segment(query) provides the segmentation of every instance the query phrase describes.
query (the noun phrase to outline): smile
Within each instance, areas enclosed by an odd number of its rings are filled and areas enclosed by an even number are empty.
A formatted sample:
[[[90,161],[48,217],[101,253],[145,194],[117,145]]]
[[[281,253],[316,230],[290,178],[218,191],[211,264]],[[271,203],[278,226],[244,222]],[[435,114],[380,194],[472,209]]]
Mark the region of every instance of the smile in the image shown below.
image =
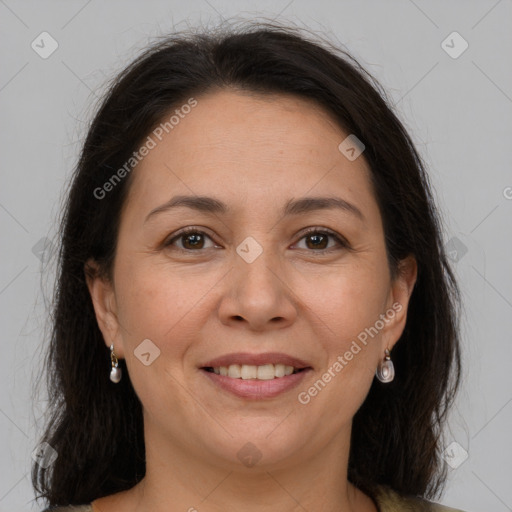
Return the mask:
[[[312,368],[294,369],[294,367],[288,366],[285,374],[277,378],[276,373],[281,374],[284,370],[277,365],[269,364],[260,366],[245,365],[231,365],[228,367],[217,367],[219,373],[216,372],[214,367],[202,367],[200,373],[205,376],[210,385],[219,392],[247,400],[262,400],[274,398],[301,385],[302,381],[312,370]],[[247,377],[247,375],[254,375],[255,368],[259,375],[260,370],[263,378],[255,377],[256,378]],[[245,378],[242,377],[242,368],[245,366],[249,367],[244,372]],[[220,374],[222,368],[223,373],[231,371],[232,376]],[[259,369],[263,367],[263,371]]]
[[[295,368],[292,366],[281,364],[267,364],[258,366],[254,365],[241,364],[232,364],[228,366],[208,367],[203,369],[207,371],[212,372],[218,375],[225,376],[233,379],[252,380],[250,379],[261,380],[272,380],[276,378],[282,378],[299,372],[304,370],[304,368]]]

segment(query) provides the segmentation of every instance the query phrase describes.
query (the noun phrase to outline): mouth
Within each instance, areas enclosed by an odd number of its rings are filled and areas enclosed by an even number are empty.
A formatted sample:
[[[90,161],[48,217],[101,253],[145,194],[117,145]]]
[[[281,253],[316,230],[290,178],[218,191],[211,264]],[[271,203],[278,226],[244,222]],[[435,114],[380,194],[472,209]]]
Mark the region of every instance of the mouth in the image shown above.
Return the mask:
[[[269,353],[256,355],[250,354],[233,354],[217,358],[199,367],[201,371],[216,388],[245,399],[262,399],[274,397],[297,386],[303,379],[306,374],[313,370],[312,366],[298,359],[284,354]]]
[[[201,368],[202,370],[233,379],[252,380],[272,380],[278,378],[282,378],[291,375],[299,373],[306,370],[308,368],[297,368],[292,366],[281,364],[250,365],[242,364],[233,364],[228,366],[206,367]]]

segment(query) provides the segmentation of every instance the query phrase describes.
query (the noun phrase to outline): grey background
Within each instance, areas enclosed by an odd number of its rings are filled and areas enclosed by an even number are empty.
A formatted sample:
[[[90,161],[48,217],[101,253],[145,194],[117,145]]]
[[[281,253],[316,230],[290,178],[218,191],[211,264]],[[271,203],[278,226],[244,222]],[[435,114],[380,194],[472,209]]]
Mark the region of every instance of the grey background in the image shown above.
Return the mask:
[[[511,0],[451,1],[400,0],[388,1],[281,0],[227,2],[223,0],[154,1],[26,1],[0,0],[0,23],[2,34],[0,78],[1,154],[0,223],[1,228],[0,307],[2,318],[2,350],[0,360],[0,512],[40,510],[34,503],[29,474],[31,456],[43,426],[44,394],[33,404],[32,387],[40,365],[47,303],[50,299],[53,267],[46,268],[41,284],[41,260],[52,254],[51,246],[40,239],[55,239],[55,220],[60,210],[63,188],[74,164],[89,120],[106,81],[132,59],[154,36],[199,23],[213,27],[223,18],[274,18],[314,29],[343,44],[383,83],[428,165],[445,222],[444,229],[464,295],[463,339],[465,371],[462,389],[450,418],[447,440],[447,461],[451,464],[449,481],[442,502],[471,512],[512,511],[512,445],[510,438],[512,415],[511,329],[512,307],[512,241],[510,223],[512,208],[511,142],[512,138],[512,4]],[[43,60],[30,46],[44,30],[50,33],[60,46],[49,58]],[[440,44],[455,30],[469,43],[468,49],[457,58],[450,57]],[[460,40],[448,38],[452,53],[462,48]]]

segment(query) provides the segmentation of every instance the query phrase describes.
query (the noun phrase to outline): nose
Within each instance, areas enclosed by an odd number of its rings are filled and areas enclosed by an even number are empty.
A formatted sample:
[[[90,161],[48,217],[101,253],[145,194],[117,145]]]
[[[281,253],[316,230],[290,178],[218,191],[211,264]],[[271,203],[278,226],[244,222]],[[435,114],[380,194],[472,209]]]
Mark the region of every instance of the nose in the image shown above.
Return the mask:
[[[279,262],[271,255],[269,250],[265,250],[254,262],[248,263],[236,255],[234,266],[229,275],[226,289],[221,301],[218,312],[222,323],[231,326],[240,326],[256,331],[260,331],[281,329],[293,324],[298,314],[293,292],[288,284],[284,273]]]

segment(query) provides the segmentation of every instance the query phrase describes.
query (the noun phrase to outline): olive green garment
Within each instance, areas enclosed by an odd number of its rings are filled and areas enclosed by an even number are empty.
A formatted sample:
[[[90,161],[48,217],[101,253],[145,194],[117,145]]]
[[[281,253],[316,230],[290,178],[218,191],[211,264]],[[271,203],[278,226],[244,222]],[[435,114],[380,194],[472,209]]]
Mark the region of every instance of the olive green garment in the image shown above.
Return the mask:
[[[419,498],[402,496],[387,487],[378,486],[373,494],[373,497],[378,506],[380,512],[463,512],[463,511],[430,502]],[[51,509],[46,509],[42,512],[96,512],[91,505],[76,505],[74,506],[59,507]]]

